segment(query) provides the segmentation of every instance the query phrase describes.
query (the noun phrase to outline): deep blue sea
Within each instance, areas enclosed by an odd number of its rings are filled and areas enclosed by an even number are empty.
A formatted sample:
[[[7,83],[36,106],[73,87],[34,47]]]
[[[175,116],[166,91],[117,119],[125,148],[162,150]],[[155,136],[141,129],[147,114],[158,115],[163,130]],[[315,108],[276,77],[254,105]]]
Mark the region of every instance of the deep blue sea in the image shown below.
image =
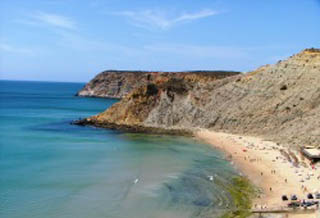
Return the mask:
[[[215,217],[225,210],[230,201],[229,195],[219,184],[229,182],[231,177],[238,174],[217,150],[192,138],[125,133],[103,129],[70,125],[70,121],[99,113],[117,101],[115,100],[96,98],[82,98],[73,96],[84,84],[74,83],[31,82],[12,81],[0,81],[0,218],[138,218]],[[208,176],[216,176],[214,181],[209,181]]]

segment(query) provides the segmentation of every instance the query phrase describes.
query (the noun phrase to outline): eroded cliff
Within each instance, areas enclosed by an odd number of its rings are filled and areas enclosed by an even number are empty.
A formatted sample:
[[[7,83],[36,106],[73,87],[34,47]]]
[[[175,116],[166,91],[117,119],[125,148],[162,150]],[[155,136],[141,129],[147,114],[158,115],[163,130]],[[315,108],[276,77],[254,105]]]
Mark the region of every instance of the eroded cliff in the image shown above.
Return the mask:
[[[245,75],[237,75],[229,77],[209,80],[196,78],[192,79],[171,78],[166,80],[158,80],[135,89],[120,101],[104,112],[96,116],[91,117],[83,122],[99,126],[118,128],[133,128],[137,130],[156,129],[191,131],[198,127],[237,133],[261,136],[290,145],[312,145],[319,146],[320,140],[320,49],[306,49],[298,54],[272,65],[267,65]]]
[[[191,78],[196,76],[200,76],[203,78],[209,77],[218,78],[225,78],[223,77],[239,74],[239,72],[210,71],[201,71],[179,72],[159,72],[137,71],[124,71],[108,70],[100,73],[95,77],[82,89],[76,94],[77,96],[92,97],[117,98],[121,98],[128,94],[130,91],[143,85],[146,85],[150,83],[154,83],[159,80],[163,80],[171,78]]]

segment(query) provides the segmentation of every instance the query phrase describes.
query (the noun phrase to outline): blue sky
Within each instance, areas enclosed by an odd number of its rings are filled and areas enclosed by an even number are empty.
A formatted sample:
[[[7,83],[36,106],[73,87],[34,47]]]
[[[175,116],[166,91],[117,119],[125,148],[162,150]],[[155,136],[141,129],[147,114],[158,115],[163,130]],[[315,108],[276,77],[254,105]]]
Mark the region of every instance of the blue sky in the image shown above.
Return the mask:
[[[246,72],[265,64],[270,64],[294,54],[307,47],[320,47],[320,0],[166,0],[143,0],[139,1],[129,0],[9,0],[1,0],[0,23],[0,79],[31,80],[60,81],[87,81],[103,70],[112,69],[176,71],[189,70],[237,70]]]

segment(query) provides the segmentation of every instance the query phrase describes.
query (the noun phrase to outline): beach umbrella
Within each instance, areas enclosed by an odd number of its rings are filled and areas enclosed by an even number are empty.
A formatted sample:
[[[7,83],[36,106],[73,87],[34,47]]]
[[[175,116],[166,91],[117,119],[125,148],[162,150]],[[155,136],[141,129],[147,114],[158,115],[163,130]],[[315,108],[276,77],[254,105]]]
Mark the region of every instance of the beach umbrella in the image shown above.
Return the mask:
[[[291,198],[291,200],[298,200],[297,196],[296,195],[292,195]]]
[[[288,201],[288,197],[285,195],[283,195],[282,198],[283,201]]]
[[[313,195],[310,193],[307,195],[308,200],[309,199],[314,199]]]

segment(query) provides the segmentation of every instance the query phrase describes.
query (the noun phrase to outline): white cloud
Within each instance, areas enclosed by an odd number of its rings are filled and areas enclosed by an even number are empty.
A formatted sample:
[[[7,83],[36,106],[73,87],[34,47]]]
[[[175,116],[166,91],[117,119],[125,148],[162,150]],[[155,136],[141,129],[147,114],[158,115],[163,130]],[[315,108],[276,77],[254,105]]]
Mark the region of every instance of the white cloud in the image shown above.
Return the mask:
[[[177,16],[168,16],[167,13],[157,10],[130,11],[127,11],[112,13],[114,15],[123,16],[129,18],[132,23],[133,24],[139,27],[141,27],[149,29],[154,29],[159,28],[163,30],[171,28],[171,27],[180,23],[191,21],[219,14],[219,12],[211,10],[212,9],[207,9],[194,13],[184,13]]]
[[[31,25],[42,25],[59,28],[72,30],[76,29],[76,24],[71,18],[64,16],[56,14],[49,13],[43,12],[37,12],[29,16],[29,18],[22,20],[18,20],[19,24],[20,23]]]
[[[15,46],[10,45],[6,43],[0,43],[0,51],[3,52],[12,53],[28,55],[34,55],[34,53],[31,49],[23,48]]]

